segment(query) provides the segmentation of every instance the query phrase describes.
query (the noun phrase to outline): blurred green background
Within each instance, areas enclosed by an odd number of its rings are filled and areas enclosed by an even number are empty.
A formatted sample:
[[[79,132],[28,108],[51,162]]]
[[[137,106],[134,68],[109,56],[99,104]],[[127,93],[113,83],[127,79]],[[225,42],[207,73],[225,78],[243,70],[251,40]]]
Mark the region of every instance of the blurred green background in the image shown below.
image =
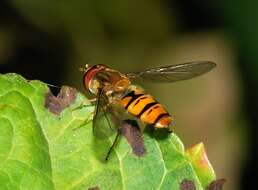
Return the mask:
[[[201,141],[205,143],[209,158],[214,167],[218,178],[226,178],[225,190],[254,189],[258,175],[257,143],[258,121],[257,115],[258,103],[258,2],[252,4],[245,0],[223,1],[151,0],[147,1],[141,0],[77,0],[73,1],[57,0],[35,0],[31,1],[15,0],[1,0],[0,5],[0,73],[14,72],[18,73],[29,79],[38,79],[48,83],[60,86],[64,84],[74,86],[83,91],[81,80],[82,74],[77,69],[87,63],[94,64],[105,64],[122,72],[135,71],[150,67],[161,66],[196,60],[209,60],[218,63],[217,68],[208,74],[192,80],[170,84],[144,84],[145,89],[163,103],[176,118],[176,127],[174,131],[179,135],[187,147]]]

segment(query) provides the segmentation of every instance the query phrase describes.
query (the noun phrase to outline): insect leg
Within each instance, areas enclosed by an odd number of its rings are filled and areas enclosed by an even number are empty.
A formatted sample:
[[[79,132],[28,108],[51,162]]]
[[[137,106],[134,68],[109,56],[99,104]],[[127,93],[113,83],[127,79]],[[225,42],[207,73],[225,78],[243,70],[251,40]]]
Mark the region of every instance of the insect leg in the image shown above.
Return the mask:
[[[73,109],[72,110],[72,111],[79,110],[85,107],[89,107],[93,105],[89,104],[88,103],[88,102],[92,103],[96,103],[97,102],[97,98],[94,98],[87,100],[87,103],[85,100],[86,104],[83,102],[77,107]]]
[[[92,121],[92,119],[90,119],[92,116],[94,112],[90,112],[92,113],[88,114],[88,116],[84,122],[79,126],[75,128],[73,128],[74,131],[84,126],[85,125],[86,125]]]
[[[167,129],[168,133],[173,133],[173,129],[170,127],[168,127],[168,131]]]
[[[97,98],[92,98],[87,100],[92,103],[93,102],[94,104],[97,100]]]
[[[107,154],[105,160],[107,161],[111,152],[114,148],[118,142],[119,140],[120,134],[121,136],[120,130],[118,130],[114,141]]]
[[[175,126],[175,122],[174,118],[172,118],[172,122],[169,124],[168,128],[167,128],[169,133],[173,133],[173,130]]]
[[[89,107],[93,105],[88,104],[86,105],[82,103],[77,107],[73,108],[72,111],[80,110],[81,109],[85,107]]]

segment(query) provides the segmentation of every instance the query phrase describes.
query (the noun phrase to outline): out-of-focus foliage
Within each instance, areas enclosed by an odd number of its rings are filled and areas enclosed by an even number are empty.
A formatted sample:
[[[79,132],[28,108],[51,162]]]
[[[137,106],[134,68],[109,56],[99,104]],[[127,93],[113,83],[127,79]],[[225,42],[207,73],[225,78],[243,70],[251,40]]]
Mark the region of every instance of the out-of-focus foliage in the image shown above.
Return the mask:
[[[102,40],[108,40],[108,32],[115,37],[138,37],[150,40],[154,40],[159,38],[163,38],[169,35],[170,28],[168,24],[169,20],[168,15],[165,10],[165,5],[158,1],[153,0],[147,3],[142,0],[138,1],[134,0],[134,1],[125,0],[121,1],[115,0],[108,1],[78,0],[72,2],[66,1],[62,1],[38,0],[32,1],[12,0],[13,3],[23,15],[38,26],[50,31],[59,29],[63,29],[75,34],[80,38],[87,38],[97,40],[97,38],[99,43]]]

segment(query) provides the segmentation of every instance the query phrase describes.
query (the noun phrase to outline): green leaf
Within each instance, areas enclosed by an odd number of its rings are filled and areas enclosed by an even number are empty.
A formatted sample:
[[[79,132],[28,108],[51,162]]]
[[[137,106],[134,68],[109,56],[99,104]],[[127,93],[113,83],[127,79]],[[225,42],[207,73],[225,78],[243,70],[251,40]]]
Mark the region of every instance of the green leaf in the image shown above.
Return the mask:
[[[203,143],[199,143],[195,145],[188,149],[187,148],[186,155],[187,155],[195,170],[201,182],[204,187],[208,187],[208,186],[211,182],[212,181],[216,179],[216,176],[214,171],[208,159]]]
[[[150,126],[144,134],[144,144],[146,151],[144,155],[139,157],[134,154],[131,147],[126,138],[122,137],[107,162],[103,161],[108,150],[115,136],[112,136],[108,139],[98,139],[92,135],[92,122],[84,123],[87,119],[91,120],[92,114],[94,108],[84,96],[73,89],[66,87],[57,98],[50,95],[48,87],[43,83],[39,81],[33,81],[29,82],[20,76],[15,74],[7,74],[5,75],[0,75],[0,183],[1,189],[18,190],[30,189],[43,190],[83,190],[96,187],[102,190],[108,189],[115,190],[119,190],[123,189],[130,190],[138,189],[143,190],[157,189],[164,190],[171,189],[175,190],[187,187],[184,182],[190,183],[198,190],[204,189],[203,182],[199,177],[196,167],[189,161],[189,157],[185,154],[183,145],[179,138],[174,134],[170,134],[165,137],[163,132],[153,131]],[[206,183],[210,183],[213,179],[209,179]]]

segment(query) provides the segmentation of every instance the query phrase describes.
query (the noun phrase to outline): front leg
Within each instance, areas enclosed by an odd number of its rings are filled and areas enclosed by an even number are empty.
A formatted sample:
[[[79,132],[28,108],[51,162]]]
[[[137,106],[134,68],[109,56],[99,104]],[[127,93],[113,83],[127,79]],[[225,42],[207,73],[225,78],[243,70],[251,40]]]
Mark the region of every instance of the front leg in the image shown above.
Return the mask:
[[[96,97],[94,98],[89,99],[87,100],[91,103],[96,103],[97,102],[97,98]]]
[[[84,126],[85,125],[86,125],[92,121],[92,119],[90,119],[94,116],[94,112],[96,111],[91,111],[88,115],[85,121],[79,126],[73,129],[74,130],[76,130]],[[80,105],[72,110],[73,111],[84,108],[85,107],[93,106],[90,104],[84,104],[84,102],[82,102],[81,105]],[[96,103],[97,102],[97,98],[93,98],[88,100],[86,100],[92,103]]]
[[[79,106],[71,110],[73,111],[84,108],[85,107],[93,106],[91,105],[93,102],[94,105],[97,101],[97,98],[93,98],[91,99],[86,100],[88,101],[83,101]],[[91,104],[89,104],[87,103],[90,102]]]
[[[87,117],[86,119],[82,124],[75,128],[73,128],[74,131],[90,123],[92,121],[91,117],[92,118],[94,114],[94,112],[90,112]]]

